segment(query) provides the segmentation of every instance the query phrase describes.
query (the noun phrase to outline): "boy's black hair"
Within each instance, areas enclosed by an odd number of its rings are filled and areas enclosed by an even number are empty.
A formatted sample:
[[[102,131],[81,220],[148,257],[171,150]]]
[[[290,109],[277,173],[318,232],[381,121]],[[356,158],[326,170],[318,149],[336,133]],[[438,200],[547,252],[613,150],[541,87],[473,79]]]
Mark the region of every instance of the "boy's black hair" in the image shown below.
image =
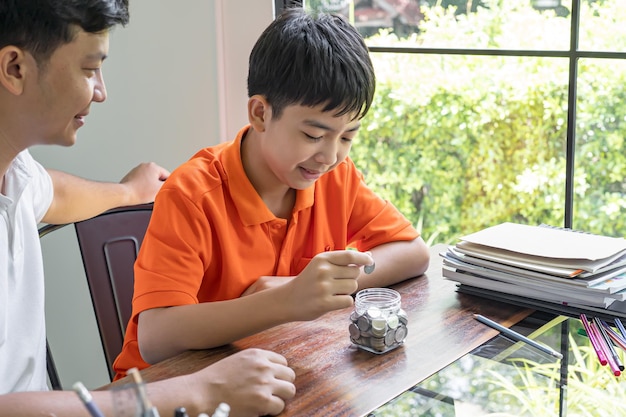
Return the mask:
[[[375,76],[367,47],[359,32],[342,17],[324,13],[309,13],[300,8],[289,8],[277,17],[263,32],[253,48],[249,59],[248,88],[249,97],[258,94],[264,96],[272,107],[273,118],[279,118],[285,106],[294,104],[308,106],[325,105],[324,111],[337,111],[336,115],[355,113],[355,119],[360,119],[368,112],[373,99],[375,87]]]
[[[45,64],[52,54],[59,47],[70,42],[75,38],[77,26],[89,33],[100,33],[118,24],[125,25],[129,21],[128,0],[0,0],[0,48],[10,45],[18,46],[32,54],[40,65]]]

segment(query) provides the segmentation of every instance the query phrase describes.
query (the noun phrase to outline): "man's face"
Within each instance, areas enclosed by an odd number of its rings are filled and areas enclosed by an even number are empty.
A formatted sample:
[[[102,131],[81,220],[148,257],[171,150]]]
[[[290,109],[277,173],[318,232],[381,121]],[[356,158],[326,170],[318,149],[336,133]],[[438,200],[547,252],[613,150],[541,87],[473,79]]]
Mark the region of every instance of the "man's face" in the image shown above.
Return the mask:
[[[271,119],[266,125],[265,139],[262,147],[263,157],[268,167],[279,181],[291,188],[298,189],[306,189],[324,174],[332,170],[348,156],[354,138],[360,126],[360,121],[353,120],[354,114],[349,114],[337,117],[333,112],[323,112],[323,105],[312,107],[296,105],[286,106],[279,119]]]
[[[31,132],[31,136],[36,143],[69,146],[75,143],[78,129],[83,126],[92,102],[103,102],[107,97],[101,69],[103,61],[108,53],[109,39],[108,32],[93,34],[79,30],[73,41],[58,48],[52,55],[46,65],[39,69],[36,81],[28,85],[26,90],[29,106],[29,117],[33,118],[31,125],[35,131]]]

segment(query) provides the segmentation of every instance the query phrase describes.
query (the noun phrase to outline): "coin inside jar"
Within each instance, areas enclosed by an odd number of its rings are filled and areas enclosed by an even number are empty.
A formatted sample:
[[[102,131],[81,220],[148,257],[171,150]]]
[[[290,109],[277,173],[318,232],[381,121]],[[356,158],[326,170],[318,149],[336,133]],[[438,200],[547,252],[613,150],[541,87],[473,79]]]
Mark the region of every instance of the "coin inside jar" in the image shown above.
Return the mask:
[[[391,329],[395,329],[397,328],[399,324],[399,320],[398,316],[394,314],[394,315],[389,316],[387,320],[387,326]]]
[[[357,340],[360,336],[361,333],[358,327],[355,323],[352,323],[349,328],[349,332],[352,339]]]
[[[367,310],[367,316],[371,319],[379,318],[382,314],[380,309],[376,307],[372,307]]]
[[[397,328],[395,332],[395,341],[399,343],[403,341],[405,338],[407,334],[407,328],[403,326],[401,326]]]
[[[372,329],[372,333],[376,336],[384,336],[386,332],[387,326],[387,321],[383,318],[378,318],[373,320],[372,319],[371,325]]]

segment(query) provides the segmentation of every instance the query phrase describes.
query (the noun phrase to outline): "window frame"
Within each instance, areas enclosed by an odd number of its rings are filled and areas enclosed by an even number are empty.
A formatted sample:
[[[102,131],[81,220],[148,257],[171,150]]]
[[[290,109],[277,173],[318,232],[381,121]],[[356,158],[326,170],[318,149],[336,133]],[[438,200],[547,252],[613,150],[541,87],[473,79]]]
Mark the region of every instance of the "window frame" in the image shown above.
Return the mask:
[[[626,59],[626,52],[596,51],[585,51],[579,49],[580,24],[580,8],[582,0],[571,0],[569,50],[534,50],[500,49],[442,48],[412,47],[390,47],[372,46],[368,49],[374,53],[392,53],[448,55],[485,56],[532,57],[567,58],[569,72],[568,79],[567,120],[566,145],[566,150],[564,228],[572,228],[573,222],[574,200],[574,179],[576,144],[576,113],[578,73],[578,62],[580,58],[611,59]],[[285,8],[290,7],[303,7],[303,0],[275,0],[277,5],[281,2],[281,8],[276,8],[277,14]]]

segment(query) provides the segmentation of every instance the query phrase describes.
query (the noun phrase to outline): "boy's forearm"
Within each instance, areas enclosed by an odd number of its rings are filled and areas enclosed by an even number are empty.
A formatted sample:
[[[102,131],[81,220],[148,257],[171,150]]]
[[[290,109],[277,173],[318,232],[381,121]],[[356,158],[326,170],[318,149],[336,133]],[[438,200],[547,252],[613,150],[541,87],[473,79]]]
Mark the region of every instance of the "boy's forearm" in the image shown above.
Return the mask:
[[[359,289],[375,287],[386,287],[410,278],[421,275],[427,270],[429,263],[429,253],[428,248],[420,237],[412,241],[400,241],[387,243],[371,249],[370,251],[375,261],[375,269],[370,275],[362,272],[358,279]]]
[[[292,320],[287,303],[282,302],[279,288],[274,288],[236,299],[148,310],[140,313],[138,328],[138,340],[142,357],[149,363],[155,363],[190,349],[207,349],[224,345],[275,326]]]

